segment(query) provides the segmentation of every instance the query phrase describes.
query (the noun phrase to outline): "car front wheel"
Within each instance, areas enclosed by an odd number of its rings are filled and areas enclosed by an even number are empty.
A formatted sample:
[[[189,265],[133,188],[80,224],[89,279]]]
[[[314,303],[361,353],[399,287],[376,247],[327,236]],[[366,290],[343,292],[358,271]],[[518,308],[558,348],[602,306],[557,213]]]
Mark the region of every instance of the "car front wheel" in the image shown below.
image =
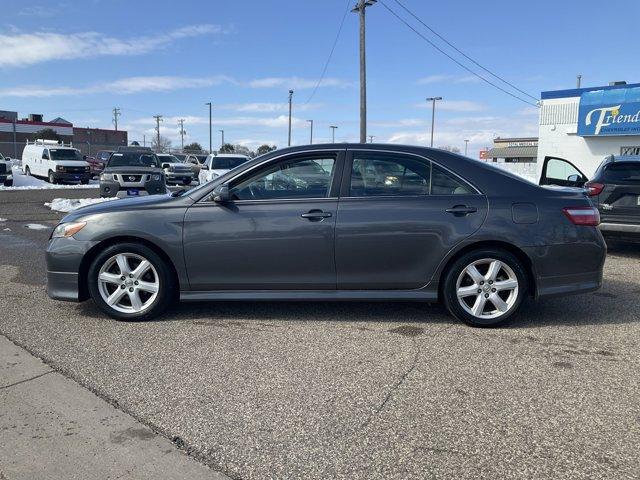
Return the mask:
[[[112,317],[121,320],[149,320],[163,313],[169,306],[172,301],[175,290],[172,272],[164,259],[151,249],[141,244],[133,243],[122,243],[108,247],[95,258],[89,269],[89,289],[91,296],[99,308]]]
[[[52,184],[56,184],[57,183],[56,180],[54,173],[51,171],[49,171],[48,178],[48,182]]]
[[[443,294],[446,306],[452,315],[470,325],[480,327],[496,326],[505,322],[517,312],[528,290],[526,270],[521,261],[514,255],[506,251],[490,249],[483,249],[470,252],[457,259],[449,269],[444,279]]]

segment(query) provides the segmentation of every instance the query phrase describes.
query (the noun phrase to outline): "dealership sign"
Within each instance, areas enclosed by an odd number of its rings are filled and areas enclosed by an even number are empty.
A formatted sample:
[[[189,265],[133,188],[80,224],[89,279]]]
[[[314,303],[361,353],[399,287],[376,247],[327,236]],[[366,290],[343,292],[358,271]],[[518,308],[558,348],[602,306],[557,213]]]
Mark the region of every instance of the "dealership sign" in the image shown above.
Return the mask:
[[[640,88],[620,88],[615,89],[586,92],[582,94],[580,99],[577,134],[581,136],[607,136],[640,135]]]

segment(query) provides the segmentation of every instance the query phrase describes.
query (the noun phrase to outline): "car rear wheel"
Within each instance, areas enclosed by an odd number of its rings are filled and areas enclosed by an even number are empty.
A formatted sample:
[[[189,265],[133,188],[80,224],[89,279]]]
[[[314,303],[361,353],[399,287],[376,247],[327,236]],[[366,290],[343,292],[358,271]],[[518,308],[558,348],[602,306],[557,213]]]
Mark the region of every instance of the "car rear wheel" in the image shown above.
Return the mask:
[[[95,258],[89,269],[88,277],[89,289],[91,296],[99,308],[112,317],[121,320],[130,320],[139,321],[152,319],[163,313],[171,304],[175,290],[172,272],[166,261],[150,248],[138,243],[122,243],[108,247]]]
[[[503,324],[517,312],[528,290],[526,270],[521,261],[512,254],[506,251],[490,249],[482,249],[467,253],[456,260],[447,272],[444,279],[443,294],[446,306],[452,315],[468,324],[479,327],[489,327]]]
[[[25,169],[25,175],[27,176],[31,176],[31,174],[29,166],[26,166]]]

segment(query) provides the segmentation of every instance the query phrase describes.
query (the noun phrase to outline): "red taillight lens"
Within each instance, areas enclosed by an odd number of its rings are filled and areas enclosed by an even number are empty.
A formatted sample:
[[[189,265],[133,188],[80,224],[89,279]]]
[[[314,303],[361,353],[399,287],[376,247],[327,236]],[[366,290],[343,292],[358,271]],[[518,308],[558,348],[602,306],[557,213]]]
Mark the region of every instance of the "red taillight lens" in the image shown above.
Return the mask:
[[[568,219],[575,225],[588,226],[598,226],[600,223],[600,217],[598,209],[594,207],[567,207],[563,208],[563,212]]]
[[[587,182],[584,186],[588,193],[588,196],[595,196],[600,194],[603,190],[605,186],[603,184],[595,182]]]

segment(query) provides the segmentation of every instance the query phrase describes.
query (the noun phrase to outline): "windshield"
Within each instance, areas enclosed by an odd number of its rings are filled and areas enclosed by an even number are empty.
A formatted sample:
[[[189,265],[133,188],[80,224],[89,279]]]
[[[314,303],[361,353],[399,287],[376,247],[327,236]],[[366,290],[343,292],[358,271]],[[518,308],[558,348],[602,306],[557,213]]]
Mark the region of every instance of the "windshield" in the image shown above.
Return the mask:
[[[155,154],[144,152],[126,152],[122,153],[113,153],[108,163],[108,167],[153,167],[160,168],[160,162]]]
[[[249,158],[241,157],[214,157],[211,168],[214,170],[219,169],[231,170],[232,169],[247,162]]]
[[[83,160],[81,155],[79,151],[74,149],[49,149],[50,155],[51,160],[62,160],[81,161]]]
[[[163,163],[179,163],[179,161],[175,156],[171,155],[158,155],[159,160]]]

